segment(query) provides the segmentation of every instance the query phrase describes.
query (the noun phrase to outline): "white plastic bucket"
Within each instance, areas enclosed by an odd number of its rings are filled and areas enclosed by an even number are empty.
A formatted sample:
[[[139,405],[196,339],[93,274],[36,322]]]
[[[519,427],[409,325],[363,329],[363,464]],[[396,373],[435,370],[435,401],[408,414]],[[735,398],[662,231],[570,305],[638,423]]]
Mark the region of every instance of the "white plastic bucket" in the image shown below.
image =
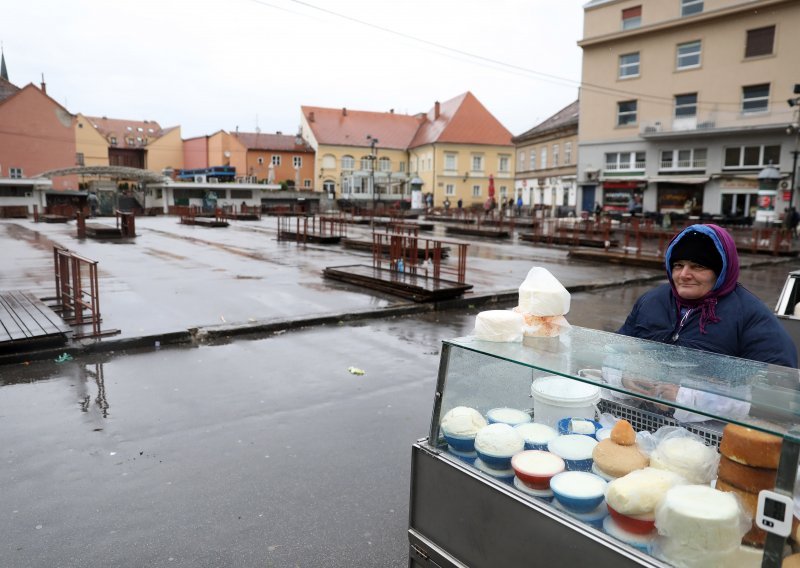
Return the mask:
[[[558,421],[564,418],[576,418],[595,419],[596,413],[596,405],[601,397],[600,388],[596,386],[571,379],[555,376],[548,376],[533,380],[531,387],[531,394],[534,400],[534,411],[533,418],[534,422],[546,424],[556,429]]]

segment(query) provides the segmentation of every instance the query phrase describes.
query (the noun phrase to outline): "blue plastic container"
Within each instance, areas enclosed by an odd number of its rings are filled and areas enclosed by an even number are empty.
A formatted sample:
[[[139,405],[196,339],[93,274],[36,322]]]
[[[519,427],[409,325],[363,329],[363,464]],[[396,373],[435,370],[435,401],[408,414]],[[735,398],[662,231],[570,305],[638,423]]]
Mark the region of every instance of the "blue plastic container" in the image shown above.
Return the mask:
[[[553,492],[556,500],[567,510],[576,513],[588,513],[596,509],[600,504],[604,502],[607,482],[595,474],[579,471],[567,471],[555,475],[550,481],[550,488]]]

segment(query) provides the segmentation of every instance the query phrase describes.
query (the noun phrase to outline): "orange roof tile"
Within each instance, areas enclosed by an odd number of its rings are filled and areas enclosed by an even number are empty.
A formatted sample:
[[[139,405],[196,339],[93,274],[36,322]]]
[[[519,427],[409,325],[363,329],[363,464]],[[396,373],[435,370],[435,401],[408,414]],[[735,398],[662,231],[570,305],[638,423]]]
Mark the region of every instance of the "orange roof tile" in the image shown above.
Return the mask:
[[[367,139],[368,135],[379,140],[378,147],[392,149],[407,149],[419,126],[421,120],[416,116],[403,115],[393,113],[361,111],[346,109],[336,109],[308,106],[302,106],[301,110],[307,121],[318,143],[328,145],[368,147],[371,142]]]
[[[165,133],[156,121],[148,120],[141,121],[122,119],[110,119],[106,117],[96,117],[84,115],[103,137],[115,136],[119,138],[139,137],[158,138]]]
[[[297,142],[297,137],[278,133],[274,134],[240,132],[230,134],[234,137],[248,150],[267,150],[310,153],[314,151],[311,147],[303,141],[299,144]]]
[[[411,148],[437,142],[444,143],[499,145],[511,146],[512,135],[478,100],[470,91],[443,103],[435,105],[427,114],[423,123],[409,146]],[[437,116],[437,105],[439,110]]]

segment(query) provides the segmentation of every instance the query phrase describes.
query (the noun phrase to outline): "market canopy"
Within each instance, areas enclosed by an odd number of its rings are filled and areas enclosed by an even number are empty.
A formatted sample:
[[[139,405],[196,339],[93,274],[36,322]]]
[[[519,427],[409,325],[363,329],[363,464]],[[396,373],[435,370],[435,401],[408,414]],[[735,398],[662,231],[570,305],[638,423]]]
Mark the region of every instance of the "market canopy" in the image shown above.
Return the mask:
[[[76,175],[91,175],[109,178],[119,180],[133,180],[146,183],[162,183],[169,180],[169,178],[159,173],[149,170],[137,168],[118,166],[77,166],[74,167],[51,170],[41,173],[40,177],[50,178],[59,176]]]

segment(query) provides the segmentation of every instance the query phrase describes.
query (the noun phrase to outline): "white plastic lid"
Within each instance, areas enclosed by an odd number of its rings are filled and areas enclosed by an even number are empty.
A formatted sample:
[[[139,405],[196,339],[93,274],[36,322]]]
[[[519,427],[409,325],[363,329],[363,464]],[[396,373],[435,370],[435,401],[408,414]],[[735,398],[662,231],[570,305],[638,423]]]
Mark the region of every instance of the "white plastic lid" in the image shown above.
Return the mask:
[[[549,376],[534,380],[531,386],[531,394],[535,400],[545,402],[564,407],[577,407],[589,404],[595,404],[599,401],[601,396],[599,387],[571,379],[555,376]]]

